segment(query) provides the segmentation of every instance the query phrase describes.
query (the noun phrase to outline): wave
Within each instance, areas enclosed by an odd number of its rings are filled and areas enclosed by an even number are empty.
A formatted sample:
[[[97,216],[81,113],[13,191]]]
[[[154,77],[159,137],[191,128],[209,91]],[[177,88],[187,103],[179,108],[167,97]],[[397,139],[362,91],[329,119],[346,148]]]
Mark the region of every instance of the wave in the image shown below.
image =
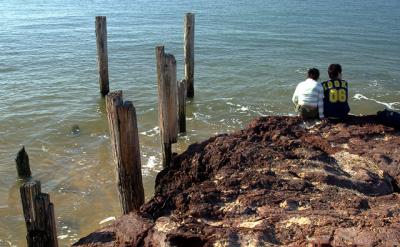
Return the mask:
[[[18,69],[14,67],[9,67],[1,68],[0,66],[0,73],[4,73],[17,71]]]
[[[375,99],[369,98],[361,94],[356,94],[352,97],[357,100],[361,100],[361,99],[373,101],[378,104],[384,105],[386,107],[391,110],[397,110],[399,109],[394,106],[400,106],[400,102],[394,102],[388,103],[379,101]]]
[[[160,133],[159,127],[157,126],[155,126],[155,127],[151,129],[146,131],[140,132],[141,135],[152,137],[155,136]]]

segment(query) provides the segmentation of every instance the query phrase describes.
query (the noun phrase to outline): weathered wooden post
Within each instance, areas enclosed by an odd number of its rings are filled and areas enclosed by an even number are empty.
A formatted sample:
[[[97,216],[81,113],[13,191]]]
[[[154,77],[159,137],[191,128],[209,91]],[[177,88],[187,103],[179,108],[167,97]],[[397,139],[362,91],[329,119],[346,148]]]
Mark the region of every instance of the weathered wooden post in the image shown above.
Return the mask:
[[[107,33],[106,16],[96,16],[95,27],[96,25],[96,33],[97,55],[97,65],[99,73],[99,77],[100,91],[103,96],[107,95],[109,91],[109,84],[108,65],[108,61],[107,38]]]
[[[118,178],[118,172],[120,152],[119,143],[119,136],[118,119],[116,107],[123,104],[123,92],[121,91],[110,92],[106,97],[106,109],[110,134],[110,139],[112,147],[113,153],[114,161],[116,164],[116,170],[117,180]]]
[[[194,44],[195,22],[195,15],[191,13],[187,13],[185,16],[184,21],[184,56],[185,66],[184,64],[185,72],[185,78],[187,85],[187,97],[189,98],[193,98],[194,96]]]
[[[159,45],[156,49],[157,71],[158,95],[158,101],[159,121],[161,141],[163,152],[163,167],[169,166],[172,156],[172,144],[177,142],[178,127],[177,104],[177,91],[176,68],[176,61],[173,55],[164,53],[164,47]]]
[[[116,91],[118,92],[113,92],[106,96],[106,102],[112,147],[113,151],[114,160],[116,164],[116,175],[118,187],[118,193],[122,207],[123,214],[127,214],[131,211],[135,210],[139,210],[140,206],[144,203],[144,190],[142,180],[140,153],[139,139],[137,126],[136,113],[133,104],[129,101],[123,102],[122,95],[122,91]]]
[[[50,201],[49,195],[41,192],[41,186],[40,181],[31,181],[23,184],[20,188],[21,199],[23,208],[24,216],[27,228],[27,239],[28,247],[56,247],[58,246],[54,212],[54,205]]]
[[[27,179],[31,177],[31,173],[29,161],[29,158],[26,152],[24,147],[22,147],[22,148],[18,153],[15,161],[16,161],[17,172],[20,179]]]
[[[185,133],[186,131],[186,86],[186,82],[184,79],[178,82],[178,110],[179,128],[179,132],[181,133]]]

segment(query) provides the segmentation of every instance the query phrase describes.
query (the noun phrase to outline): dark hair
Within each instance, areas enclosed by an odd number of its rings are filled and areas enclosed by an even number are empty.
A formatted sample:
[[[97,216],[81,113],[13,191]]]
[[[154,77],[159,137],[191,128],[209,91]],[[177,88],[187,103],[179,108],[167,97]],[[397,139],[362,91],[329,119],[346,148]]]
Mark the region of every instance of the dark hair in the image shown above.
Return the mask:
[[[319,74],[320,76],[319,70],[315,68],[312,68],[308,70],[308,78],[315,79],[313,80],[318,80],[319,78]]]
[[[337,78],[340,72],[341,73],[342,73],[342,69],[340,64],[331,64],[328,69],[328,72],[329,78],[333,79],[337,79]]]

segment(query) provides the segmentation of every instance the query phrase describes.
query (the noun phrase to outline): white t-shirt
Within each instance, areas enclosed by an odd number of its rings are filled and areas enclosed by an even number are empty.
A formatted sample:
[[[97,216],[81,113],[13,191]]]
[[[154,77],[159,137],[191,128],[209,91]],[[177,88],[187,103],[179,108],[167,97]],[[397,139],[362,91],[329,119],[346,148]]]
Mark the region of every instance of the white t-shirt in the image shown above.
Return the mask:
[[[304,81],[298,84],[292,98],[293,103],[297,105],[306,106],[317,107],[319,112],[319,116],[320,118],[324,118],[323,109],[323,99],[324,95],[323,90],[321,83],[318,82],[310,78],[309,78]]]

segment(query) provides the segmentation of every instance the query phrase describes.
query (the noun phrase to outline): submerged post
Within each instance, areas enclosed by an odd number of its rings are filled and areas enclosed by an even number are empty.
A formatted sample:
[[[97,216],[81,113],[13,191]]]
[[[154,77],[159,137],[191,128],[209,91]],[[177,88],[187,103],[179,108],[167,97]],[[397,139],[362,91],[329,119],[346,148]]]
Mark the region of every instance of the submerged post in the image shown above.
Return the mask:
[[[21,199],[22,203],[24,216],[27,228],[27,239],[28,247],[58,247],[54,212],[54,205],[50,201],[49,195],[41,192],[41,186],[40,181],[31,181],[23,184],[20,188]]]
[[[184,67],[185,73],[185,78],[187,85],[187,97],[189,98],[193,98],[194,96],[194,38],[195,22],[195,18],[194,14],[190,13],[185,14],[184,23],[184,59],[185,63]]]
[[[99,77],[100,91],[103,96],[107,95],[109,91],[109,84],[108,65],[108,61],[107,38],[107,33],[106,16],[96,16],[95,26],[96,28],[96,33],[97,55],[97,65],[99,73]]]
[[[181,133],[185,133],[186,131],[186,101],[185,103],[186,95],[186,81],[184,80],[182,80],[178,82],[178,110],[179,128],[179,132]]]
[[[24,147],[22,147],[22,148],[18,153],[15,161],[16,161],[17,172],[20,179],[26,179],[31,177],[31,173],[29,161],[29,158],[26,152]]]
[[[106,96],[106,104],[109,124],[111,141],[112,145],[114,160],[116,164],[116,174],[118,189],[118,193],[122,208],[123,214],[127,214],[131,211],[135,210],[139,210],[140,206],[144,203],[144,191],[142,179],[139,141],[135,108],[130,101],[123,102],[122,95],[122,91],[116,91],[118,92],[113,92]]]
[[[177,92],[176,69],[176,61],[173,55],[164,53],[164,47],[159,45],[156,49],[157,73],[158,95],[158,101],[159,121],[161,141],[163,152],[163,167],[169,166],[172,156],[172,144],[177,142],[178,127],[177,104]]]

